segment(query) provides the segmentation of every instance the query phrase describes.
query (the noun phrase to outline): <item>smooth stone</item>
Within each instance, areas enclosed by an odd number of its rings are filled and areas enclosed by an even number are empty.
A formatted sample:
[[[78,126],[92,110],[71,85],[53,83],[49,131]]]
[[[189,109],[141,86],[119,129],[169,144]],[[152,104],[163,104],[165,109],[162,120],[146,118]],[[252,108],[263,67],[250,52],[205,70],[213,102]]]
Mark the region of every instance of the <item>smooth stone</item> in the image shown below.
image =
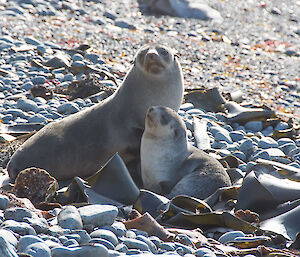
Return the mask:
[[[90,235],[88,234],[86,230],[72,230],[72,232],[79,236],[80,236],[80,240],[79,243],[82,244],[88,243],[91,239]]]
[[[77,53],[73,55],[72,58],[73,61],[83,61],[83,56],[81,54]]]
[[[37,76],[33,78],[32,77],[31,82],[35,85],[41,85],[46,83],[47,81],[45,77],[43,76]]]
[[[89,234],[93,238],[100,238],[104,239],[108,241],[115,246],[119,243],[117,237],[112,231],[104,229],[98,229]]]
[[[262,149],[275,148],[279,147],[278,146],[278,144],[273,138],[269,137],[262,137],[258,142],[258,147]]]
[[[89,243],[93,244],[96,243],[104,245],[107,249],[112,250],[116,247],[109,241],[105,239],[101,238],[94,238],[92,239],[91,239]]]
[[[36,257],[51,257],[51,251],[49,247],[46,243],[42,242],[43,243],[37,242],[39,243],[34,243],[28,246],[25,251],[22,252],[31,255],[29,256]]]
[[[230,144],[233,143],[231,137],[230,138],[229,133],[227,133],[217,132],[214,137],[217,142],[224,141]]]
[[[63,79],[63,81],[68,81],[72,82],[74,79],[74,78],[73,74],[66,74]]]
[[[25,118],[25,116],[24,112],[20,111],[22,110],[16,109],[10,109],[6,110],[6,115],[9,114],[10,114],[15,118],[19,117],[24,118]]]
[[[68,205],[70,206],[64,206],[60,212],[57,216],[58,226],[59,224],[62,228],[74,230],[72,229],[82,229],[83,227],[83,225],[81,217],[79,212],[75,206]]]
[[[150,236],[149,238],[151,241],[152,242],[156,245],[157,248],[160,248],[160,246],[163,242],[161,239],[156,236]]]
[[[27,44],[36,45],[34,46],[42,45],[42,43],[36,39],[32,37],[25,37],[24,40]]]
[[[17,247],[18,241],[17,237],[15,235],[11,230],[5,229],[0,228],[0,238],[5,238],[5,240],[9,242],[9,243],[15,247]]]
[[[10,202],[8,197],[5,195],[0,194],[0,209],[3,210],[7,209],[9,205]]]
[[[295,143],[292,139],[288,138],[281,138],[277,140],[278,146],[280,147],[285,144],[290,143],[295,144]]]
[[[100,227],[113,224],[118,213],[118,208],[115,206],[109,205],[91,204],[93,205],[89,205],[78,208],[78,210],[81,216],[84,225],[91,225],[95,227]]]
[[[216,257],[215,253],[208,248],[202,247],[198,249],[194,252],[195,256],[200,257]]]
[[[248,131],[249,130],[256,132],[261,131],[263,128],[263,122],[261,121],[247,121],[249,122],[245,123],[245,127]]]
[[[77,241],[74,239],[69,239],[62,244],[67,247],[72,246],[73,247],[74,246],[78,246],[79,245]]]
[[[18,207],[15,207],[7,209],[6,210],[4,213],[4,218],[7,220],[13,220],[17,222],[22,222],[25,217],[30,218],[38,218],[38,216],[33,212],[25,208]]]
[[[116,221],[110,226],[103,226],[102,229],[104,229],[112,231],[117,237],[121,237],[125,236],[125,235],[127,231],[126,227],[125,227],[124,223],[117,221]]]
[[[150,251],[150,250],[147,244],[144,242],[140,240],[131,238],[125,238],[124,237],[123,242],[128,248],[129,249],[137,249],[143,251]]]
[[[8,229],[20,235],[36,235],[36,231],[28,224],[24,222],[19,222],[12,220],[6,220],[1,224],[1,228],[6,229]]]
[[[72,239],[76,240],[79,244],[81,240],[81,237],[79,235],[75,234],[66,234],[68,235],[64,235],[64,236],[67,240]]]
[[[244,153],[240,151],[235,151],[237,152],[233,152],[232,155],[245,162],[246,162],[247,158],[245,154]]]
[[[215,141],[211,146],[213,149],[226,149],[228,147],[228,143],[224,141],[220,141],[220,142]]]
[[[38,113],[38,105],[33,101],[29,99],[19,99],[17,103],[17,108],[18,108],[22,110],[27,112],[32,111],[36,113],[37,111]]]
[[[193,252],[193,248],[178,242],[174,242],[174,243],[176,247],[176,251],[178,248],[181,248],[183,252],[183,254],[181,255],[187,254],[191,254]]]
[[[72,102],[67,102],[69,103],[64,103],[59,106],[58,107],[57,109],[58,113],[65,114],[72,114],[80,111],[80,110],[77,104],[76,104]]]
[[[122,253],[126,253],[128,250],[128,248],[125,244],[122,243],[118,244],[115,248],[115,250]]]
[[[166,242],[164,244],[163,242],[160,246],[160,250],[161,249],[168,251],[174,251],[176,249],[176,245],[174,243]]]
[[[244,134],[242,132],[238,131],[231,131],[230,134],[229,134],[233,142],[237,142],[242,140],[243,138],[244,140]]]
[[[26,235],[21,237],[18,243],[18,247],[17,248],[18,252],[19,252],[25,253],[27,248],[31,245],[33,244],[40,243],[45,244],[44,241],[44,240],[37,236],[33,235]],[[50,249],[49,250],[50,252]]]
[[[258,151],[252,158],[252,160],[256,160],[260,158],[262,159],[271,160],[275,160],[279,157],[284,157],[285,155],[280,149],[276,148],[268,148],[270,149],[258,150]]]
[[[3,257],[18,257],[18,255],[14,246],[8,242],[5,238],[6,237],[0,236],[0,256]]]
[[[218,240],[220,243],[225,244],[234,240],[235,238],[240,237],[245,237],[245,234],[241,231],[232,231],[228,232],[222,235]]]
[[[32,82],[27,82],[23,84],[20,88],[21,89],[23,89],[27,91],[28,90],[29,90],[34,86]]]
[[[191,103],[185,103],[180,106],[180,110],[189,111],[187,110],[194,109],[194,105]]]
[[[32,226],[38,234],[45,233],[47,233],[49,229],[49,226],[47,220],[44,218],[30,218],[26,217],[22,220]]]
[[[157,248],[155,244],[147,237],[142,235],[139,235],[135,238],[142,241],[147,244],[151,252],[155,254],[156,252],[157,254]]]
[[[53,248],[51,250],[51,257],[93,257],[98,256],[105,257],[109,257],[108,249],[104,246],[99,244],[95,244],[92,246],[88,245],[76,247],[69,248],[64,246]]]
[[[70,234],[71,232],[72,231],[68,229],[64,229],[62,228],[58,225],[52,225],[54,226],[50,226],[49,229],[49,234],[52,236],[58,237],[58,236],[66,234]]]
[[[267,137],[272,135],[274,131],[273,127],[271,126],[269,126],[263,130],[262,133],[263,135]]]
[[[68,238],[67,237],[63,235],[64,236],[59,236],[58,238],[61,243],[62,244],[63,244],[68,241]]]
[[[48,123],[48,119],[44,116],[41,114],[38,113],[34,115],[28,119],[28,122],[31,123],[41,123],[46,124]]]
[[[289,156],[294,157],[300,153],[300,147],[296,147],[296,148],[292,150],[289,152]]]
[[[290,126],[289,127],[288,123],[284,122],[279,122],[275,127],[274,129],[276,130],[280,130],[278,131],[288,129]]]
[[[297,148],[294,142],[292,143],[287,143],[280,146],[279,149],[285,153],[286,155],[290,155],[288,154],[293,150]]]
[[[136,26],[133,25],[128,23],[128,22],[120,20],[116,20],[114,25],[121,28],[125,28],[131,30],[136,30]]]
[[[251,139],[247,138],[245,139],[243,139],[240,144],[239,149],[239,150],[247,155],[248,154],[253,152],[253,141]]]
[[[190,109],[185,112],[190,115],[191,115],[195,114],[193,115],[201,114],[201,115],[205,114],[205,112],[199,109],[193,109],[195,108],[191,109]]]

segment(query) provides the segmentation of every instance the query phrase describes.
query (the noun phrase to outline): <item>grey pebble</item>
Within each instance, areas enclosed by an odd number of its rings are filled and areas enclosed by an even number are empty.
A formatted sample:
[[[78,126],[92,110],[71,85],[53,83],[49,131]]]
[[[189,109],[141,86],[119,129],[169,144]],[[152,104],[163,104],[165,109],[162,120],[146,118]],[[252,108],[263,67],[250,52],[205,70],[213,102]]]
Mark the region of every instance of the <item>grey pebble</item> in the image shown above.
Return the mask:
[[[90,233],[91,238],[101,238],[107,240],[112,244],[115,246],[119,243],[117,237],[112,231],[104,229],[98,229]]]
[[[263,129],[263,125],[262,121],[249,121],[245,124],[245,128],[248,130],[250,130],[256,132],[261,131]]]
[[[44,240],[34,235],[27,235],[21,237],[18,243],[18,247],[17,249],[19,253],[27,253],[32,255],[35,257],[41,256],[44,257],[50,256],[50,248],[45,244]]]
[[[63,245],[68,247],[70,246],[74,247],[72,246],[78,246],[79,245],[77,241],[74,239],[69,239],[63,243]]]
[[[59,224],[62,228],[74,230],[77,229],[82,229],[83,227],[83,225],[81,217],[77,208],[74,206],[68,205],[70,206],[64,206],[60,212],[57,216],[58,226]]]
[[[87,245],[69,248],[64,246],[52,248],[51,251],[51,257],[84,257],[96,257],[94,256],[109,257],[108,250],[105,246],[98,244],[94,244],[96,245]]]
[[[278,146],[278,144],[273,138],[269,137],[262,137],[258,142],[258,147],[262,149],[275,148],[279,147]]]
[[[124,237],[123,242],[128,248],[129,249],[137,249],[143,251],[150,251],[150,250],[147,244],[144,242],[140,240],[131,238],[125,238]]]
[[[109,241],[105,239],[101,238],[100,238],[94,237],[96,238],[92,238],[89,243],[93,244],[95,243],[104,245],[107,249],[112,250],[116,249],[115,248],[115,245],[114,245]]]
[[[47,233],[49,229],[49,226],[47,220],[44,218],[36,217],[38,218],[30,218],[26,217],[22,220],[25,222],[31,225],[35,230],[38,234],[45,233]]]
[[[36,113],[37,111],[38,113],[38,107],[37,103],[36,103],[33,101],[29,99],[20,99],[17,103],[17,107],[22,110],[27,112],[32,111]]]
[[[63,114],[72,114],[80,111],[80,109],[76,103],[70,102],[66,102],[68,103],[64,103],[59,106],[58,107],[57,109],[58,113]]]
[[[1,224],[1,228],[6,229],[8,229],[20,235],[36,235],[36,231],[27,223],[23,222],[18,222],[14,220],[6,220]]]
[[[25,217],[28,218],[38,218],[38,216],[33,212],[25,208],[18,207],[14,207],[12,208],[6,209],[4,213],[4,218],[7,220],[13,220],[17,222],[21,222],[23,221]]]
[[[202,247],[198,249],[194,252],[195,256],[200,257],[216,257],[215,253],[211,250],[208,248]]]
[[[16,251],[15,247],[8,242],[5,237],[1,236],[0,237],[0,253],[1,257],[18,257],[18,255]]]
[[[0,209],[3,210],[7,209],[9,205],[10,202],[8,197],[5,195],[0,194]]]
[[[95,227],[100,227],[113,224],[118,213],[118,208],[114,206],[110,205],[99,205],[95,204],[93,205],[89,205],[82,207],[78,208],[78,210],[81,216],[84,225],[91,225]]]

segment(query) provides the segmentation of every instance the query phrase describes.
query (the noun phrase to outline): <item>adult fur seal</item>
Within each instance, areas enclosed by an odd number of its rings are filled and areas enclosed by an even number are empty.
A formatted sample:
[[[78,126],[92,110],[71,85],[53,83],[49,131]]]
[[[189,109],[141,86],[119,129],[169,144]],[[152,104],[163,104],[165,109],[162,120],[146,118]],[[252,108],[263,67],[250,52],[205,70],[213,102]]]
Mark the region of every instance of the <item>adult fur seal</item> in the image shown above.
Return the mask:
[[[153,105],[165,105],[175,110],[179,109],[183,95],[183,80],[182,71],[176,55],[170,48],[160,45],[146,45],[139,50],[135,58],[133,65],[127,74],[122,84],[114,94],[102,102],[88,109],[47,125],[24,143],[13,155],[7,167],[10,176],[13,180],[19,172],[25,168],[34,166],[47,170],[51,175],[60,180],[70,179],[75,176],[86,177],[91,175],[99,169],[114,153],[118,152],[126,164],[139,156],[140,142],[144,127],[145,116],[148,108]]]
[[[145,128],[141,142],[141,166],[142,178],[145,188],[160,194],[166,195],[169,198],[182,194],[198,198],[203,199],[215,192],[218,188],[231,185],[230,179],[227,173],[221,164],[215,159],[201,150],[193,146],[187,142],[186,133],[186,128],[184,123],[174,110],[167,107],[159,106],[150,107],[146,115]]]

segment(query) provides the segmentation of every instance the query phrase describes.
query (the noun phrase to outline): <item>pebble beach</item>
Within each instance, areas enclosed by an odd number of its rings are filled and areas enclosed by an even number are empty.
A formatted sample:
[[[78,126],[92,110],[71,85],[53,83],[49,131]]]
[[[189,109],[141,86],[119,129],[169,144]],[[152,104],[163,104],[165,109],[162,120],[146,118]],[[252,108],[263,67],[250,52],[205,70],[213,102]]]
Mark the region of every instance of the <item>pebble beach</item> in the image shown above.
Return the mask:
[[[252,233],[228,226],[189,233],[183,230],[177,233],[174,240],[166,240],[145,231],[126,227],[117,206],[105,204],[92,204],[84,206],[71,205],[61,206],[43,212],[27,202],[21,204],[3,188],[0,195],[0,255],[5,257],[22,256],[42,257],[75,256],[182,256],[186,257],[205,256],[299,256],[299,224],[294,224],[295,220],[300,218],[299,202],[300,196],[300,136],[300,1],[211,0],[209,6],[220,13],[221,19],[204,20],[163,15],[144,14],[143,6],[134,0],[78,0],[74,1],[18,0],[0,0],[0,83],[1,175],[7,175],[5,169],[11,155],[24,140],[11,131],[17,125],[28,125],[27,129],[44,126],[95,105],[106,97],[108,91],[114,91],[122,82],[138,49],[146,43],[162,43],[176,50],[183,70],[186,95],[178,113],[185,122],[189,142],[220,160],[225,158],[233,186],[242,187],[240,197],[230,203],[237,204],[241,209],[261,212],[262,217],[265,212],[255,208],[257,199],[250,203],[245,201],[249,188],[243,190],[243,180],[259,163],[269,165],[267,170],[276,173],[276,180],[288,179],[293,192],[287,196],[276,192],[271,193],[277,201],[274,209],[288,203],[291,207],[271,217],[264,216],[263,224],[255,223],[263,229]],[[78,81],[88,80],[88,73],[95,73],[99,82],[106,90],[87,95],[72,95],[72,85]],[[201,105],[190,95],[196,90],[202,90],[201,96],[211,90],[223,99],[224,109],[218,110],[210,107],[215,98],[209,98],[208,103]],[[259,119],[253,119],[258,110],[263,114]],[[228,163],[228,155],[235,159],[235,164]],[[211,209],[220,211],[225,209],[216,205]],[[279,234],[285,239],[278,243]],[[272,230],[276,235],[262,232]],[[289,220],[293,225],[286,225],[285,220]],[[281,223],[285,228],[273,225]],[[226,210],[231,210],[227,202]]]

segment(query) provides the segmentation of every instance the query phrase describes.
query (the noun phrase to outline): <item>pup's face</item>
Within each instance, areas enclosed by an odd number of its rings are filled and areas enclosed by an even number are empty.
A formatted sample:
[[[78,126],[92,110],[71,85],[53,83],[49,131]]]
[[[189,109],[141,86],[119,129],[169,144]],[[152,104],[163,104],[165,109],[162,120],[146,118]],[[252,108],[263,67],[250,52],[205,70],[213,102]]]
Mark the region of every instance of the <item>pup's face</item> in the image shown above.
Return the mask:
[[[161,74],[164,70],[168,69],[169,65],[173,63],[175,56],[172,50],[162,45],[146,45],[140,49],[137,54],[135,60],[135,64],[139,66],[142,70],[148,73],[157,75]]]
[[[167,107],[161,106],[155,106],[149,108],[146,115],[145,129],[147,133],[161,139],[168,138],[177,139],[186,137],[186,132],[184,123],[174,110]]]

